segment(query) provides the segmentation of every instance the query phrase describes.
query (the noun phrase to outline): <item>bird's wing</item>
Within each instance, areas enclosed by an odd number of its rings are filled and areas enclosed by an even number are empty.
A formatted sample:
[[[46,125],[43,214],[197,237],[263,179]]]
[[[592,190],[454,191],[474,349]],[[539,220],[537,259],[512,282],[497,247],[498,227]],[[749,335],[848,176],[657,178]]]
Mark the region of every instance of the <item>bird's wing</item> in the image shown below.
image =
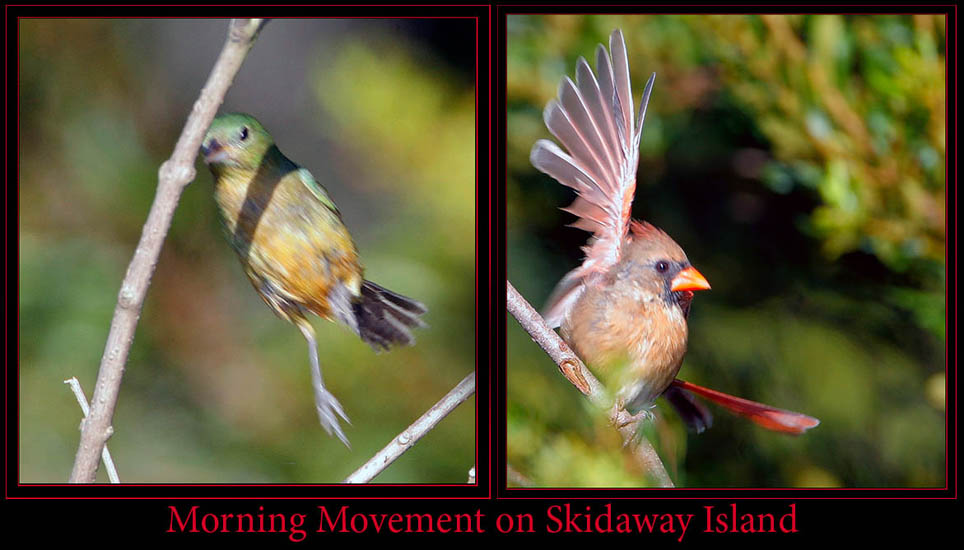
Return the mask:
[[[570,206],[562,209],[579,217],[573,226],[593,233],[593,238],[585,249],[586,259],[582,266],[564,277],[565,288],[557,288],[547,306],[550,316],[560,318],[579,294],[579,282],[590,272],[604,270],[618,261],[620,244],[628,229],[638,161],[638,148],[645,114],[655,75],[651,76],[644,90],[637,120],[633,121],[633,103],[625,41],[620,30],[616,29],[610,37],[610,53],[600,44],[596,51],[597,78],[584,58],[577,60],[576,83],[566,76],[561,83],[557,99],[550,100],[544,111],[544,122],[566,151],[550,140],[538,140],[530,153],[530,161],[535,167],[575,190],[579,196]]]
[[[309,171],[303,167],[298,169],[297,177],[311,193],[314,197],[340,217],[340,213],[335,204],[329,197],[325,188],[319,183],[315,179]]]
[[[551,329],[559,327],[568,312],[582,293],[584,289],[583,283],[587,270],[582,266],[571,271],[558,283],[550,296],[542,313],[543,317]]]

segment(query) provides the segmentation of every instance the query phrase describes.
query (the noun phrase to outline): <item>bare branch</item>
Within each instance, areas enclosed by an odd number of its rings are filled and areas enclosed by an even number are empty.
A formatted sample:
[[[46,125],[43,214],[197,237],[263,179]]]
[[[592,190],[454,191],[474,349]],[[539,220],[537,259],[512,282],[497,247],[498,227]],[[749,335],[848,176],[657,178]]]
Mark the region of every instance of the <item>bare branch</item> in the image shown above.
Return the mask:
[[[475,392],[475,372],[471,372],[447,394],[404,431],[393,439],[390,443],[344,480],[344,483],[366,483],[370,481],[416,443],[422,437],[430,431],[446,416]]]
[[[541,316],[518,292],[511,283],[507,281],[507,309],[533,339],[550,357],[558,366],[561,372],[569,381],[595,404],[601,407],[607,407],[611,401],[603,387],[566,343],[550,328]]]
[[[158,189],[140,239],[121,286],[92,398],[90,414],[84,421],[79,446],[69,481],[73,483],[94,483],[102,448],[111,434],[111,425],[124,369],[149,284],[181,193],[195,176],[194,161],[204,135],[265,20],[257,19],[233,19],[230,24],[228,37],[217,61],[189,116],[171,157],[160,167]]]
[[[87,400],[79,381],[75,376],[63,382],[69,385],[72,390],[85,418],[89,415],[89,408]],[[102,454],[102,457],[110,482],[116,484],[120,482],[116,469],[109,451],[105,443]]]
[[[564,341],[547,324],[541,316],[518,292],[511,283],[507,280],[507,310],[558,366],[560,371],[569,381],[595,404],[602,408],[609,407],[611,401],[602,385],[592,374]],[[624,446],[632,448],[632,454],[644,470],[662,487],[674,487],[673,483],[654,448],[645,437],[637,436],[636,423],[627,420],[633,417],[621,408],[612,412],[610,419],[623,438]]]
[[[517,471],[512,465],[507,463],[506,467],[507,483],[511,483],[523,487],[530,487],[534,485],[527,477]]]

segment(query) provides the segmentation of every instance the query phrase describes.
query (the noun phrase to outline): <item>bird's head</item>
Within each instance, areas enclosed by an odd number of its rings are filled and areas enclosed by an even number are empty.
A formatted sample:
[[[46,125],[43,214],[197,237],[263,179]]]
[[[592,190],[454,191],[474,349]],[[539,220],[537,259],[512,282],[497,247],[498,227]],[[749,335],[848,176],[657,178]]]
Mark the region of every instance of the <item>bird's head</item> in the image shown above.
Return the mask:
[[[633,221],[630,227],[629,242],[625,249],[623,261],[624,276],[632,277],[642,290],[660,298],[669,306],[679,306],[687,316],[694,291],[710,289],[710,285],[700,272],[691,265],[685,253],[679,245],[663,231],[648,223]]]
[[[243,169],[256,169],[269,149],[274,145],[273,138],[255,118],[247,114],[231,113],[220,115],[214,119],[202,143],[201,150],[205,163],[213,170],[223,167],[231,167]]]

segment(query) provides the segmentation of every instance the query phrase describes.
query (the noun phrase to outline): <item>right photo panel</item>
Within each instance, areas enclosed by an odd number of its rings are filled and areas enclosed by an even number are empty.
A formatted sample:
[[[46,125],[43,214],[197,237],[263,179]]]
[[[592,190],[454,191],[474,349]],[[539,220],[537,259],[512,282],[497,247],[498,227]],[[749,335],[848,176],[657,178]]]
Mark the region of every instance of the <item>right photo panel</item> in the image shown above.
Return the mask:
[[[946,417],[945,18],[941,15],[509,15],[506,40],[506,270],[508,279],[506,456],[509,488],[610,487],[868,488],[945,487]]]

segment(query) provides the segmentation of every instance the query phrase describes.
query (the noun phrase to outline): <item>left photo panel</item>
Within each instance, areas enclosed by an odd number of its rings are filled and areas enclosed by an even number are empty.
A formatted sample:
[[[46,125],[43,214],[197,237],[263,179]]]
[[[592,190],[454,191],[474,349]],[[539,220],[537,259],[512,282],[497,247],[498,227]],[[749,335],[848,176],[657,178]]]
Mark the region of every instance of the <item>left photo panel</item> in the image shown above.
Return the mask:
[[[489,415],[475,400],[477,340],[477,244],[479,176],[478,98],[488,96],[479,83],[477,18],[157,19],[58,19],[23,17],[18,19],[18,256],[19,370],[9,398],[18,402],[18,484],[104,483],[321,484],[352,482],[404,484],[475,484],[480,416]],[[93,455],[95,478],[83,479],[83,447],[108,434],[112,469]],[[70,388],[83,392],[93,408],[83,431],[77,430],[84,415]]]

